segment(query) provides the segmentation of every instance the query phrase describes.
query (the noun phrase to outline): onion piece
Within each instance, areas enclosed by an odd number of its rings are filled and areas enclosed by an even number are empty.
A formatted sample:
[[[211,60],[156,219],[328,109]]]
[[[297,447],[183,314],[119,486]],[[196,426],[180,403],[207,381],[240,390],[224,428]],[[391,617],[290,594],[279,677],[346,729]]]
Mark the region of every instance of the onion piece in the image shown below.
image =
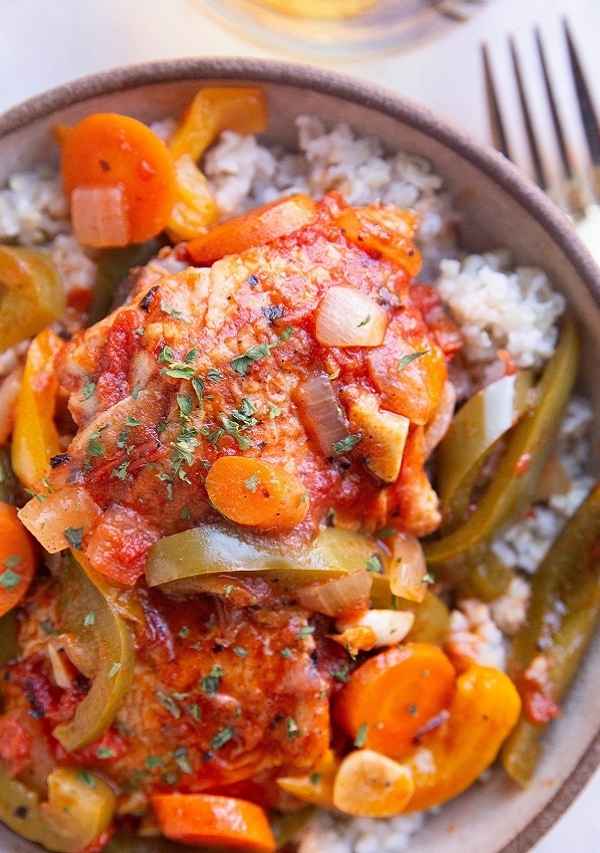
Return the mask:
[[[362,393],[349,405],[349,416],[351,431],[362,435],[361,454],[365,460],[366,467],[377,477],[387,483],[394,483],[399,475],[410,424],[409,418],[380,408],[377,397],[370,393]]]
[[[427,586],[425,580],[427,573],[426,561],[421,544],[416,537],[402,532],[397,532],[389,543],[392,554],[389,573],[390,590],[392,594],[408,600],[420,603],[425,597]]]
[[[321,583],[307,585],[298,589],[297,596],[300,604],[308,609],[333,617],[337,617],[357,609],[366,609],[368,606],[373,576],[365,569],[348,573],[341,577]]]
[[[301,383],[298,389],[298,403],[302,418],[308,431],[313,434],[321,450],[326,457],[333,456],[333,445],[348,436],[348,428],[339,401],[329,380],[323,375],[317,375]]]
[[[388,319],[386,310],[356,288],[345,286],[333,286],[326,292],[317,309],[315,335],[321,345],[333,347],[376,347],[383,343],[388,323]]]
[[[115,186],[88,186],[76,187],[71,194],[71,218],[74,235],[78,242],[84,245],[95,247],[124,246],[130,243],[129,234],[128,209],[123,185]]]
[[[76,530],[88,527],[100,513],[100,509],[83,486],[69,484],[59,490],[44,496],[43,502],[34,497],[19,511],[18,515],[23,524],[49,553],[55,553],[70,547],[64,531],[69,529]]]
[[[372,648],[395,645],[405,638],[413,626],[415,619],[414,613],[408,610],[400,611],[385,609],[371,609],[354,618],[346,619],[342,618],[336,622],[336,629],[343,634],[347,631],[356,628],[370,628],[374,634],[375,642]]]
[[[457,395],[455,388],[452,382],[448,380],[445,384],[442,393],[441,399],[438,406],[424,430],[424,451],[426,460],[438,444],[444,437],[448,430],[453,419]]]

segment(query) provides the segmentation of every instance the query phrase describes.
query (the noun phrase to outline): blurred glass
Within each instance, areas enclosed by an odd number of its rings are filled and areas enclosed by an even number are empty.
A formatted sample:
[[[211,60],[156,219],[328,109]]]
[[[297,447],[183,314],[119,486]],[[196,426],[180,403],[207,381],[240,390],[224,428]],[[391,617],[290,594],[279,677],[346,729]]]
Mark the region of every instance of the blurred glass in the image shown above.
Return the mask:
[[[221,24],[241,37],[274,49],[288,56],[309,56],[335,59],[358,55],[366,55],[401,49],[438,35],[472,16],[487,0],[196,0],[196,4]]]

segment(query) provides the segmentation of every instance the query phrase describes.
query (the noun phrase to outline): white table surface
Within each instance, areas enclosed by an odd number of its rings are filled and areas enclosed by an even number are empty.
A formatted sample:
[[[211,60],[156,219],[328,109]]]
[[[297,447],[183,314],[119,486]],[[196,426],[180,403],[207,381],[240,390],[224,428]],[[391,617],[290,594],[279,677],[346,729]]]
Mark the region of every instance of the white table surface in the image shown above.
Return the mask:
[[[385,86],[416,100],[487,142],[490,138],[481,71],[480,43],[490,44],[492,59],[502,80],[505,109],[512,110],[515,99],[508,67],[507,35],[514,34],[527,70],[535,69],[531,28],[538,23],[557,69],[565,68],[565,51],[560,35],[560,20],[567,12],[596,101],[600,106],[600,0],[489,0],[483,5],[472,4],[475,13],[469,21],[447,27],[438,36],[384,55],[340,60],[326,60],[286,55],[239,37],[203,14],[194,0],[0,0],[0,111],[53,86],[96,71],[147,60],[186,56],[248,56],[286,58],[324,65]],[[598,853],[600,849],[600,771],[554,828],[535,848],[535,853]],[[583,144],[566,73],[557,82],[560,100],[573,133],[573,150],[581,155]],[[523,138],[516,132],[514,147],[521,166],[528,169]],[[539,121],[545,121],[539,96],[535,102]],[[515,113],[514,127],[520,126]]]

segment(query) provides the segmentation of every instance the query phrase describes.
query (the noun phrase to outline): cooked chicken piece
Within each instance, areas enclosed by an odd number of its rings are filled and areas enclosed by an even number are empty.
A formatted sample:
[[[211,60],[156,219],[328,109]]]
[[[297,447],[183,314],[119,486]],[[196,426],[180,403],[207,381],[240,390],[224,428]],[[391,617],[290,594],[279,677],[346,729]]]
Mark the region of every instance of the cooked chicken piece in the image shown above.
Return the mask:
[[[316,222],[271,243],[223,258],[208,268],[189,267],[179,274],[165,275],[112,314],[65,345],[56,360],[56,370],[78,430],[66,454],[55,460],[46,502],[30,502],[21,517],[49,550],[64,546],[61,521],[68,507],[81,506],[81,487],[89,497],[89,518],[82,523],[83,549],[94,567],[130,584],[143,572],[146,552],[155,539],[219,517],[207,498],[203,479],[217,457],[228,454],[245,455],[284,467],[305,485],[310,501],[306,519],[289,533],[290,547],[313,536],[332,509],[367,532],[390,523],[418,536],[431,532],[439,523],[438,501],[423,471],[422,429],[438,408],[447,375],[446,357],[457,349],[457,338],[441,315],[435,293],[422,285],[412,288],[407,271],[373,247],[362,249],[360,233],[349,240],[336,222],[344,203],[335,195],[322,201]],[[360,443],[365,424],[350,443],[333,444],[326,454],[298,401],[298,389],[314,376],[329,377],[333,391],[330,415],[350,431],[350,413],[342,407],[356,397],[351,388],[370,394],[375,419],[386,412],[409,420],[406,466],[399,458],[379,476],[380,467],[367,457]],[[372,304],[377,310],[377,340],[368,341],[369,313],[347,333],[362,345],[325,345],[316,338],[316,320],[323,328],[323,299],[333,286],[337,297],[360,293],[351,305]],[[380,215],[387,225],[402,218],[374,205],[367,209],[371,229]],[[333,320],[342,328],[352,314],[341,312]],[[398,245],[411,245],[399,224]],[[414,251],[408,248],[407,268],[414,269]],[[429,329],[420,306],[432,320]],[[58,533],[51,545],[43,538]]]

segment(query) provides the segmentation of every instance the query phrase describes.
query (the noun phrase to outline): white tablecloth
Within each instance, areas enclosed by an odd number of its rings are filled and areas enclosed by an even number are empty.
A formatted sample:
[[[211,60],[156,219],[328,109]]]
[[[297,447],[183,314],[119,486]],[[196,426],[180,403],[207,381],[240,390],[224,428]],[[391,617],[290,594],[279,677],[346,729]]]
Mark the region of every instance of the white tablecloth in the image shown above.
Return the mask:
[[[446,27],[439,35],[385,55],[329,61],[294,55],[287,58],[325,65],[390,88],[420,102],[480,138],[490,140],[481,69],[480,44],[489,43],[493,61],[500,77],[506,106],[512,116],[513,147],[522,168],[528,169],[524,138],[519,129],[513,83],[508,64],[507,35],[514,34],[529,78],[536,69],[532,36],[533,25],[539,25],[557,71],[559,97],[572,133],[574,153],[580,154],[584,144],[570,89],[560,25],[561,16],[567,15],[579,46],[596,101],[600,106],[600,0],[488,0],[480,5],[470,4],[475,11],[470,21]],[[0,111],[46,89],[85,74],[125,64],[170,57],[230,55],[284,58],[281,53],[245,40],[202,14],[195,0],[0,0]],[[598,853],[600,849],[600,776],[599,772],[556,826],[535,848],[535,853]],[[540,86],[533,90],[537,121],[547,123]]]

